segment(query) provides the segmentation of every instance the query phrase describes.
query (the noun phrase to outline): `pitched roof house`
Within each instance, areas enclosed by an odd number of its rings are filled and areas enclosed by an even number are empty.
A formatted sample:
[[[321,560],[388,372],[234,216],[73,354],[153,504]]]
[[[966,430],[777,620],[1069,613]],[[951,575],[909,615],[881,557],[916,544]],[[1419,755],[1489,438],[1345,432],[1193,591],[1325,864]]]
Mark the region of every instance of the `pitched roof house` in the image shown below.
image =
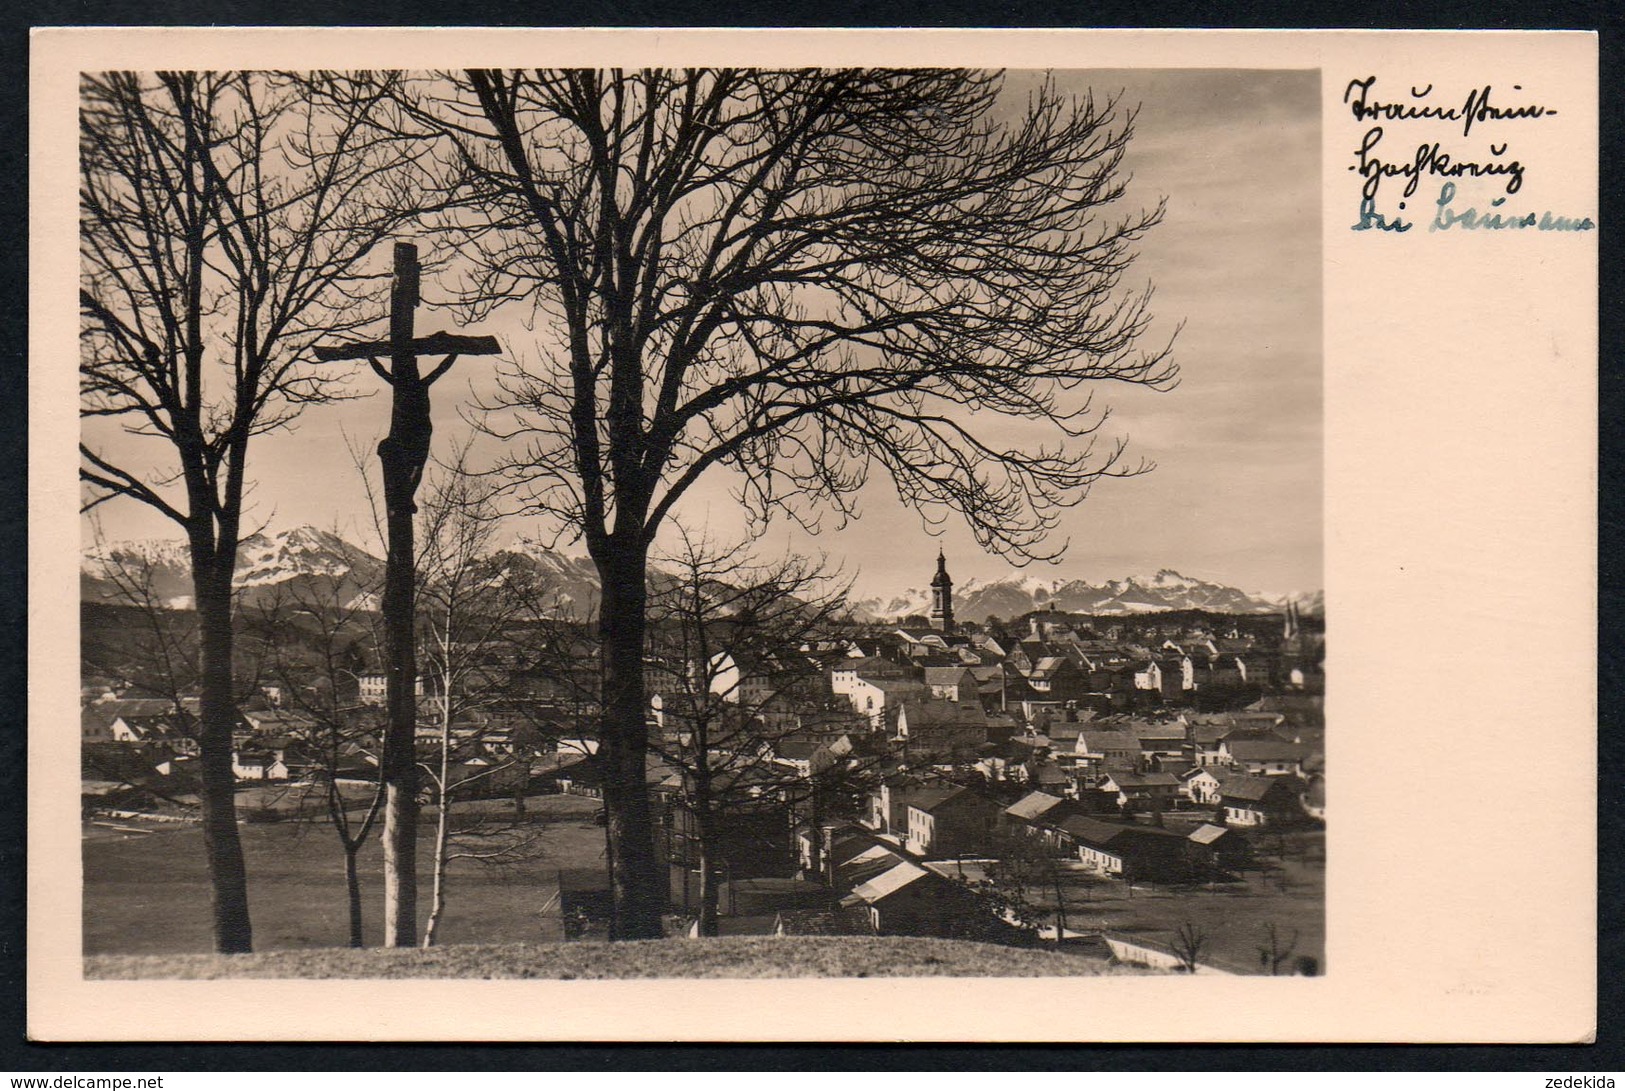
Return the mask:
[[[241,721],[247,729],[258,735],[273,736],[284,736],[305,734],[316,728],[316,721],[312,717],[296,711],[274,710],[246,710],[241,713]]]
[[[1023,763],[1022,770],[1027,785],[1035,789],[1055,794],[1062,794],[1074,790],[1075,776],[1059,762],[1036,756]]]
[[[1126,770],[1114,769],[1106,772],[1096,786],[1100,790],[1115,794],[1119,806],[1142,809],[1168,806],[1178,792],[1179,781],[1173,774],[1158,772],[1138,773]]]
[[[1298,798],[1303,784],[1296,776],[1266,776],[1232,775],[1222,779],[1221,794],[1228,824],[1243,827],[1285,825],[1300,820],[1304,815]]]
[[[988,738],[988,722],[986,713],[979,700],[960,701],[904,699],[897,712],[897,737],[903,741],[908,751],[915,754],[948,756],[957,753],[974,753]]]
[[[1179,721],[1156,723],[1141,721],[1132,721],[1123,727],[1137,738],[1143,755],[1148,756],[1178,757],[1183,754],[1187,739],[1186,725]]]
[[[922,789],[911,797],[908,807],[907,848],[917,856],[952,856],[969,852],[983,852],[989,847],[993,830],[999,811],[997,804],[967,787]]]
[[[1079,771],[1098,772],[1110,769],[1137,769],[1142,753],[1140,741],[1133,733],[1119,730],[1087,728],[1080,732],[1075,747]]]
[[[869,792],[869,813],[864,821],[871,829],[906,837],[909,805],[920,792],[944,787],[944,783],[940,778],[898,774],[884,779]]]
[[[963,665],[947,666],[927,666],[923,668],[923,681],[932,697],[956,702],[977,698],[979,691],[977,679],[970,669]]]
[[[883,843],[876,843],[843,861],[837,862],[833,870],[832,890],[849,892],[858,886],[907,860],[901,851]]]
[[[1188,834],[1187,839],[1194,861],[1223,867],[1236,867],[1244,865],[1251,858],[1251,848],[1245,836],[1237,829],[1205,823]]]
[[[1219,753],[1221,758],[1253,775],[1275,776],[1300,773],[1302,762],[1308,753],[1308,747],[1276,738],[1249,739],[1230,736],[1219,743]]]
[[[873,930],[876,934],[968,938],[984,934],[993,922],[991,916],[970,888],[906,860],[854,888],[840,903],[842,907],[864,906],[869,910]]]
[[[1057,828],[1084,864],[1109,875],[1127,875],[1133,880],[1172,881],[1188,875],[1189,861],[1184,837],[1176,832],[1154,827],[1104,821],[1087,816],[1077,815],[1062,820]]]
[[[1179,775],[1180,785],[1179,792],[1195,803],[1207,805],[1219,802],[1221,795],[1223,767],[1197,766]]]
[[[872,730],[883,730],[894,715],[898,707],[905,699],[920,697],[928,692],[922,682],[913,679],[897,677],[873,679],[861,676],[855,676],[836,685],[834,691],[848,699],[854,712],[868,719]]]
[[[1010,820],[1025,825],[1038,825],[1051,818],[1064,817],[1065,810],[1055,811],[1066,802],[1063,798],[1040,791],[1032,791],[1001,812]]]
[[[1005,809],[1000,815],[1006,826],[1042,840],[1050,845],[1060,845],[1062,838],[1057,826],[1066,818],[1083,812],[1076,800],[1062,798],[1043,791],[1033,791]]]
[[[232,770],[235,777],[240,780],[286,780],[289,775],[289,769],[281,749],[249,751],[234,750],[232,757]]]

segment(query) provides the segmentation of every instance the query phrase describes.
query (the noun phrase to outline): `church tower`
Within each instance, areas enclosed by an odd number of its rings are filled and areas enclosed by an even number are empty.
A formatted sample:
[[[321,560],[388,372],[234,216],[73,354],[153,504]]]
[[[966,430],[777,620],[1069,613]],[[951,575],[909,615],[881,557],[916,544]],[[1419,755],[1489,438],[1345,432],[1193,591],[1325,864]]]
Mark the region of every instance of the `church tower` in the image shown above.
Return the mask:
[[[932,592],[932,602],[929,619],[933,627],[945,634],[952,633],[954,628],[954,619],[952,601],[952,581],[946,571],[944,554],[939,546],[937,571],[931,582]]]

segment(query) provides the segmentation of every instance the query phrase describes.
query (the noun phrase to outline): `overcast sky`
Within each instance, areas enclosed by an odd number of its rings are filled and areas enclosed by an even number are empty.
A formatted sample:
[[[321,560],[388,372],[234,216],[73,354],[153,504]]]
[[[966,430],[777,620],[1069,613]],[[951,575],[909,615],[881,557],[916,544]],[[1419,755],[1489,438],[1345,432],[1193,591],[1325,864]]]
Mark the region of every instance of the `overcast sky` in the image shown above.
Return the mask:
[[[1167,198],[1166,220],[1146,238],[1127,285],[1155,284],[1153,344],[1185,322],[1174,350],[1183,378],[1168,394],[1115,385],[1102,393],[1114,411],[1105,433],[1128,438],[1131,454],[1156,461],[1156,471],[1134,479],[1102,481],[1083,505],[1065,513],[1058,538],[1071,540],[1065,559],[1032,574],[1097,581],[1166,568],[1256,591],[1311,590],[1322,586],[1322,434],[1319,81],[1318,72],[1182,71],[1058,72],[1056,80],[1069,89],[1123,93],[1142,107],[1125,165],[1134,173],[1127,200],[1148,206]],[[257,438],[249,459],[256,521],[277,529],[310,523],[366,543],[372,532],[362,489],[345,450],[344,433],[370,447],[387,424],[387,402],[378,397],[307,411],[296,432]],[[875,480],[861,497],[862,520],[813,538],[775,523],[762,549],[828,553],[857,575],[856,592],[867,597],[922,586],[930,579],[940,542],[957,583],[1006,575],[1008,562],[982,554],[963,523],[949,522],[935,539],[884,480]],[[724,478],[703,482],[681,506],[687,524],[706,523],[721,540],[737,539],[744,526]],[[133,501],[118,500],[98,509],[103,534],[110,539],[177,536],[174,526]],[[455,409],[483,362],[470,358],[436,388],[437,451],[461,429]],[[454,325],[437,314],[419,312],[420,332]],[[1008,89],[1022,95],[1038,74],[1010,73]]]

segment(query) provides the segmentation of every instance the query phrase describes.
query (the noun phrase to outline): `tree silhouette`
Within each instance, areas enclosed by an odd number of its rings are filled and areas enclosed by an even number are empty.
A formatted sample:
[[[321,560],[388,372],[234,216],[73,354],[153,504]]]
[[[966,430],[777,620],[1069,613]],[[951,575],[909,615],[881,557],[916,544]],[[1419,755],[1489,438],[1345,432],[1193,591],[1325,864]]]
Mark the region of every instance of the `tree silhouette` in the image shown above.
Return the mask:
[[[775,745],[796,731],[775,721],[775,713],[786,706],[816,707],[822,667],[810,660],[806,648],[831,631],[831,625],[844,612],[847,584],[816,560],[791,555],[767,565],[680,528],[676,546],[664,556],[650,596],[648,674],[660,694],[666,723],[664,737],[650,744],[658,755],[681,774],[681,803],[691,823],[700,888],[698,934],[718,935],[718,879],[723,863],[724,822],[764,807],[774,810],[805,801],[814,817],[842,771],[830,765],[801,776],[776,761]]]
[[[1200,964],[1200,958],[1209,945],[1213,937],[1205,927],[1188,920],[1181,923],[1175,933],[1172,943],[1173,952],[1179,961],[1179,967],[1183,972],[1195,973]]]
[[[493,548],[498,524],[490,480],[466,472],[466,445],[434,477],[418,513],[422,547],[417,558],[416,628],[424,665],[435,695],[428,703],[438,724],[434,744],[418,747],[418,763],[436,806],[430,910],[422,935],[422,946],[433,947],[447,908],[451,862],[462,858],[492,865],[513,863],[539,854],[536,834],[521,814],[510,820],[485,815],[472,819],[454,814],[457,804],[500,783],[515,784],[515,799],[523,801],[531,758],[532,732],[516,738],[512,722],[494,723],[488,713],[509,695],[516,631],[540,621],[535,608],[546,600],[546,584]],[[464,763],[477,758],[478,772]]]
[[[1279,975],[1282,967],[1291,960],[1295,952],[1299,937],[1298,929],[1293,929],[1289,936],[1283,937],[1275,921],[1266,921],[1262,930],[1263,937],[1256,947],[1260,960],[1260,965],[1272,976]]]
[[[384,800],[384,786],[378,772],[382,718],[360,704],[360,672],[366,670],[369,648],[374,659],[380,642],[369,600],[376,600],[376,583],[358,581],[354,570],[344,578],[322,578],[303,583],[293,582],[271,589],[243,612],[247,626],[243,643],[266,648],[270,675],[282,688],[281,709],[297,714],[297,726],[289,730],[309,770],[293,788],[300,817],[331,828],[344,858],[348,947],[363,948],[365,940],[359,856],[377,822]],[[356,782],[373,782],[358,793]]]
[[[464,295],[469,320],[519,301],[548,346],[509,369],[487,406],[486,429],[508,442],[502,467],[523,508],[582,538],[602,580],[602,726],[617,938],[658,936],[662,895],[643,771],[647,743],[642,662],[649,549],[678,502],[708,471],[731,469],[737,498],[759,526],[780,513],[812,529],[855,516],[858,490],[878,470],[932,522],[959,512],[984,547],[1020,561],[1059,554],[1045,536],[1099,478],[1143,472],[1118,442],[1095,443],[1105,418],[1089,391],[1103,381],[1167,388],[1176,376],[1166,347],[1142,351],[1151,290],[1123,290],[1135,243],[1162,212],[1123,209],[1122,159],[1134,121],[1115,99],[1069,98],[1047,83],[1021,103],[1007,102],[998,73],[938,70],[648,70],[473,71],[418,80],[401,98],[419,132],[438,139],[447,173],[442,221],[470,265]]]

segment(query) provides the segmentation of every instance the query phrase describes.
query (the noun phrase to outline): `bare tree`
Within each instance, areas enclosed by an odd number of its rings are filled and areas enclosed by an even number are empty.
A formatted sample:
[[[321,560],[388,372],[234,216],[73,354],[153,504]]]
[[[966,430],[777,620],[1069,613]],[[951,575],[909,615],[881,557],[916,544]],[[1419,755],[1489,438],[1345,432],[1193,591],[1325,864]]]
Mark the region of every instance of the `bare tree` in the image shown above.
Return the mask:
[[[1261,966],[1267,969],[1271,976],[1279,975],[1281,969],[1294,955],[1299,938],[1299,933],[1295,928],[1289,937],[1283,939],[1275,922],[1270,920],[1263,927],[1263,939],[1257,946]]]
[[[272,649],[272,676],[279,681],[284,709],[298,713],[306,723],[292,735],[311,767],[297,803],[302,816],[312,800],[338,840],[344,858],[349,946],[360,949],[365,942],[358,856],[374,829],[384,801],[384,785],[377,773],[379,722],[359,705],[359,673],[376,654],[377,637],[368,589],[330,578],[302,586],[285,585],[247,612],[260,640]],[[345,794],[344,782],[370,764],[372,789],[355,816],[351,797]]]
[[[199,680],[196,613],[166,604],[157,585],[159,574],[152,558],[128,552],[98,540],[95,549],[95,574],[108,588],[97,606],[109,615],[86,629],[83,655],[87,665],[135,683],[145,691],[169,700],[179,717],[185,710],[185,696],[195,693]]]
[[[143,741],[140,760],[130,760],[137,756],[122,752],[111,762],[107,750],[91,749],[86,754],[87,766],[99,774],[193,811],[198,802],[183,798],[196,792],[195,774],[157,776],[151,761],[154,746],[171,757],[195,758],[198,744],[200,669],[198,615],[184,596],[174,596],[170,568],[138,544],[118,545],[102,541],[99,526],[95,527],[94,572],[103,589],[94,620],[88,620],[82,654],[86,664],[127,680],[138,692],[166,703],[169,710]],[[233,708],[254,697],[273,666],[269,649],[263,642],[251,640],[233,642]],[[181,764],[171,761],[172,773],[179,773]]]
[[[1057,943],[1065,938],[1067,927],[1066,891],[1063,885],[1066,874],[1055,849],[1038,837],[1019,831],[1012,831],[999,838],[988,852],[994,861],[986,868],[986,876],[997,908],[1025,928],[1040,929],[1047,922],[1053,922]],[[1054,907],[1045,906],[1035,895],[1035,891],[1054,898]]]
[[[1179,959],[1180,969],[1188,973],[1194,973],[1200,964],[1200,958],[1213,938],[1204,927],[1191,921],[1185,921],[1176,930],[1172,945],[1175,956]]]
[[[127,681],[168,704],[167,730],[157,739],[177,755],[195,746],[195,697],[189,700],[198,679],[196,615],[191,611],[169,608],[157,588],[158,574],[152,558],[119,550],[97,541],[97,576],[109,586],[97,612],[85,617],[82,657],[86,665]],[[192,811],[196,804],[184,798],[193,788],[185,777],[158,778],[150,760],[118,748],[87,745],[81,747],[81,764],[90,774]]]
[[[725,820],[761,807],[789,810],[796,799],[823,787],[809,772],[805,777],[775,762],[774,745],[794,729],[768,723],[777,708],[800,701],[813,708],[821,679],[805,650],[844,612],[847,584],[815,559],[789,556],[774,564],[756,564],[737,549],[724,547],[679,527],[677,546],[664,560],[649,597],[649,681],[664,701],[665,736],[651,744],[660,757],[683,774],[682,802],[694,825],[700,883],[699,935],[718,935],[718,875]]]
[[[761,522],[780,512],[810,528],[854,516],[857,492],[877,467],[932,521],[958,511],[984,546],[1019,561],[1059,554],[1045,536],[1099,478],[1140,473],[1119,442],[1094,443],[1105,419],[1088,390],[1103,381],[1167,388],[1176,378],[1167,350],[1136,348],[1150,322],[1149,292],[1122,289],[1136,242],[1162,212],[1119,209],[1133,116],[1114,100],[1070,99],[1047,83],[1022,103],[1007,102],[998,73],[936,70],[645,70],[472,71],[424,80],[405,99],[419,126],[441,142],[460,204],[445,218],[471,266],[464,293],[471,319],[519,300],[558,349],[515,366],[489,404],[488,431],[509,441],[505,470],[527,509],[582,537],[601,577],[603,740],[617,938],[659,936],[662,899],[644,776],[643,654],[648,556],[657,534],[686,492],[713,467],[732,468],[739,501]],[[1019,443],[999,438],[1012,420],[1033,422]]]
[[[515,737],[513,723],[506,724],[500,747],[483,727],[465,721],[484,712],[510,692],[507,679],[512,670],[514,628],[533,619],[529,612],[543,595],[532,573],[514,567],[512,557],[493,552],[497,514],[490,480],[465,472],[466,446],[454,462],[442,468],[420,510],[417,607],[419,637],[436,692],[432,705],[438,718],[438,736],[429,761],[418,761],[432,788],[438,809],[433,855],[431,908],[421,940],[424,947],[433,946],[448,898],[448,865],[457,858],[502,863],[526,856],[535,842],[523,822],[492,824],[489,819],[454,827],[453,810],[460,798],[489,789],[493,780],[515,780],[521,799],[532,753],[529,738]],[[453,848],[454,835],[460,833],[463,841],[476,838],[480,847]],[[464,762],[472,757],[481,763],[473,772]]]
[[[359,95],[329,95],[319,107],[308,80],[262,72],[91,73],[81,81],[81,397],[87,432],[81,450],[87,509],[117,496],[141,501],[182,527],[189,547],[200,630],[201,704],[199,728],[202,816],[212,893],[214,941],[219,952],[245,952],[253,947],[245,869],[236,824],[231,763],[232,693],[232,584],[248,486],[247,453],[253,436],[287,425],[303,406],[331,396],[333,389],[300,362],[313,340],[359,327],[375,319],[364,259],[405,217],[413,187],[396,173],[411,162],[404,145],[361,121],[383,101],[387,83]],[[128,460],[99,449],[90,425],[103,417],[118,423],[127,435],[156,441]]]

